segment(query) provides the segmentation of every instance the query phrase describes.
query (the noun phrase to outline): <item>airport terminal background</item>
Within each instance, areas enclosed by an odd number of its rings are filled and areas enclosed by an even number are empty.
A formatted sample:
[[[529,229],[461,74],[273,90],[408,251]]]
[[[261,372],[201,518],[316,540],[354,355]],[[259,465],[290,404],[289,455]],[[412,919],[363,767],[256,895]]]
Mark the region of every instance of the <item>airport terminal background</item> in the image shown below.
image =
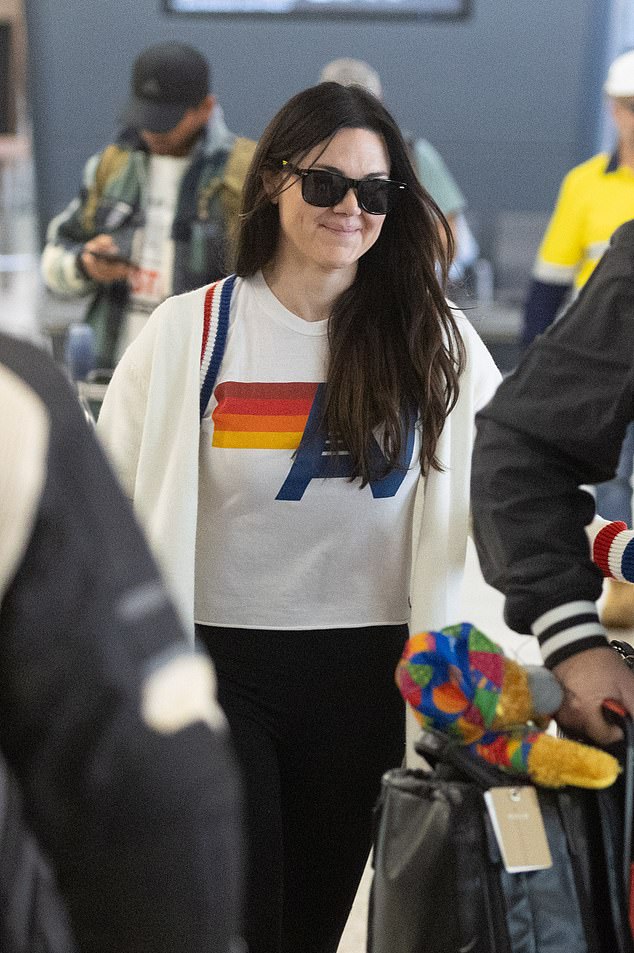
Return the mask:
[[[480,245],[482,262],[478,277],[456,295],[505,372],[517,359],[521,309],[535,253],[564,172],[611,142],[612,131],[602,103],[601,83],[608,61],[634,44],[634,0],[470,0],[468,16],[456,20],[365,18],[187,16],[167,12],[162,0],[113,1],[86,5],[84,0],[30,0],[0,0],[0,52],[10,64],[0,78],[12,84],[0,134],[0,329],[41,342],[45,347],[81,314],[82,304],[54,298],[42,288],[37,265],[46,223],[76,192],[84,158],[110,139],[126,95],[130,62],[143,45],[173,37],[203,49],[214,67],[214,88],[232,130],[256,138],[279,105],[293,92],[316,81],[323,63],[337,56],[355,56],[369,61],[383,78],[386,103],[403,126],[427,138],[439,149],[468,199],[468,218]],[[501,596],[484,584],[471,550],[463,600],[473,621],[523,662],[538,661],[534,640],[514,635],[503,625]],[[366,878],[342,941],[339,953],[360,953],[364,949]]]
[[[1,273],[5,294],[16,284],[24,287],[28,298],[3,311],[20,310],[36,328],[59,328],[78,317],[82,304],[56,300],[42,291],[33,261],[38,256],[47,223],[77,192],[84,160],[114,136],[126,97],[130,63],[142,45],[172,37],[200,47],[213,65],[213,88],[231,130],[257,139],[268,119],[294,91],[316,82],[323,64],[336,56],[352,56],[367,60],[382,78],[386,103],[403,127],[429,140],[440,152],[467,199],[469,223],[478,241],[482,260],[477,280],[455,293],[505,371],[516,361],[520,313],[532,262],[564,173],[609,143],[612,134],[600,87],[610,59],[634,44],[633,0],[520,0],[509,5],[508,0],[341,0],[308,4],[258,0],[258,8],[300,9],[297,15],[244,15],[174,13],[183,5],[173,0],[116,0],[87,6],[82,0],[0,0],[0,88],[3,48],[12,90],[5,106],[14,135],[3,136],[0,155]],[[416,7],[465,13],[441,18],[390,16],[389,12]],[[377,12],[377,16],[337,16],[331,6]],[[252,0],[236,0],[232,7],[248,10]],[[199,8],[210,8],[210,0],[194,0]],[[301,7],[313,6],[312,15],[301,15]]]

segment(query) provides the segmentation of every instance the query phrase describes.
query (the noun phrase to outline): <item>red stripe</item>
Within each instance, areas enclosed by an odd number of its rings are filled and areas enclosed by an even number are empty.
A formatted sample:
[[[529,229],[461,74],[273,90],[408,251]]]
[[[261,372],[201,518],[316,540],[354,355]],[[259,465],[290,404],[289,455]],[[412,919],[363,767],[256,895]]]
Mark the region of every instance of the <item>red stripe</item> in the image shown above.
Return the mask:
[[[205,295],[204,308],[204,320],[202,344],[201,349],[200,362],[202,363],[206,347],[209,334],[211,310],[214,294],[216,287],[216,283],[215,283],[209,287]]]
[[[627,529],[627,524],[622,521],[613,521],[602,528],[594,539],[593,548],[593,560],[602,571],[605,577],[613,577],[609,567],[609,553],[611,545],[615,537],[621,532]]]
[[[227,398],[274,400],[291,401],[306,400],[312,403],[318,386],[318,383],[292,382],[272,382],[268,383],[256,382],[244,382],[226,381],[216,386],[215,393],[216,398],[219,403]]]
[[[274,400],[226,398],[219,403],[217,410],[213,413],[215,418],[217,414],[231,414],[277,416],[303,416],[307,418],[311,409],[312,401]]]

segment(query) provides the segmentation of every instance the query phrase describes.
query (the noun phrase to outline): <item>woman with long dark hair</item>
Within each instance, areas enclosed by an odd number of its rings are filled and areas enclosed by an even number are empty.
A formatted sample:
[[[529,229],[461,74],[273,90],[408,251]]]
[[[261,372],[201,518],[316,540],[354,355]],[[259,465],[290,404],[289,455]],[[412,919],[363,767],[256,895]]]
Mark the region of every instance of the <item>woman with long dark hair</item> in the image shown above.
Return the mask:
[[[453,620],[466,547],[469,478],[474,414],[489,398],[500,380],[492,360],[468,321],[448,304],[443,294],[451,237],[442,213],[419,184],[399,129],[380,102],[362,89],[326,82],[297,94],[277,113],[259,142],[245,185],[234,277],[163,303],[118,364],[98,424],[147,531],[186,621],[216,663],[219,699],[227,718],[244,777],[248,855],[245,935],[251,953],[327,953],[335,951],[363,869],[371,839],[371,814],[383,771],[402,762],[405,714],[392,677],[409,628],[439,627]]]

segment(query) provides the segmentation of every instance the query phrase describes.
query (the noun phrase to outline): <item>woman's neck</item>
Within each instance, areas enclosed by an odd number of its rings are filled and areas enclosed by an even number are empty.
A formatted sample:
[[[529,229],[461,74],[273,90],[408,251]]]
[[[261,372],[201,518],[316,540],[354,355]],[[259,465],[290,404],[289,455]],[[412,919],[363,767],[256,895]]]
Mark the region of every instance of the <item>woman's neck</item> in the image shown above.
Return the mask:
[[[262,269],[263,275],[270,290],[285,308],[300,318],[308,322],[314,322],[328,319],[331,315],[336,300],[351,284],[356,273],[356,265],[354,270],[344,269],[333,271],[324,271],[316,268],[291,271],[274,260]]]

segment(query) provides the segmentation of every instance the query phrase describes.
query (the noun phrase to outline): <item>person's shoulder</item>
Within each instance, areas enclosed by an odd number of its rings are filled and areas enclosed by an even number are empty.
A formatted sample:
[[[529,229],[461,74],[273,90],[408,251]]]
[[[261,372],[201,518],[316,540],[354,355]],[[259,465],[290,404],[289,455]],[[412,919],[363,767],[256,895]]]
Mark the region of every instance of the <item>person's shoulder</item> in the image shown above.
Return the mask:
[[[466,347],[473,347],[484,346],[481,337],[472,323],[461,308],[448,298],[447,302],[456,325],[457,331],[464,342]]]
[[[47,361],[40,362],[37,349],[0,334],[0,443],[2,447],[3,461],[0,471],[0,600],[21,558],[31,531],[45,478],[51,423],[49,408],[38,392],[39,377],[38,370],[42,367],[47,371]]]
[[[66,379],[51,359],[42,349],[27,341],[0,333],[0,393],[3,397],[0,401],[0,423],[3,427],[13,419],[23,420],[41,415],[48,417],[48,407],[51,397],[60,396],[65,400],[77,403]],[[14,412],[19,406],[20,412],[17,416]],[[7,449],[3,441],[3,452]]]
[[[439,152],[427,139],[420,137],[414,138],[414,148],[417,153],[432,158],[439,157]]]
[[[445,170],[445,163],[439,151],[427,140],[423,138],[415,138],[413,145],[414,152],[418,163],[430,170]]]
[[[615,230],[611,237],[609,247],[591,278],[596,274],[600,277],[599,285],[601,294],[603,295],[608,282],[617,282],[619,286],[623,285],[622,292],[630,299],[634,280],[634,218],[624,223]],[[618,294],[616,284],[613,290]]]
[[[238,138],[237,134],[228,129],[224,122],[209,125],[199,140],[196,147],[199,155],[201,155],[205,161],[209,162],[228,157]]]
[[[209,306],[209,301],[218,293],[222,294],[223,290],[230,278],[232,288],[242,280],[235,276],[231,275],[186,292],[171,296],[159,305],[152,315],[162,321],[171,321],[174,315],[194,317],[198,316],[202,317],[206,306]]]
[[[501,375],[486,345],[475,327],[462,310],[452,302],[448,301],[455,323],[456,329],[464,345],[466,356],[466,362],[463,374],[472,377],[485,377],[495,388],[501,379]]]
[[[625,248],[634,253],[634,219],[630,219],[613,232],[610,244],[621,248]]]
[[[155,309],[138,338],[165,338],[171,340],[186,338],[202,326],[206,313],[212,306],[215,298],[216,305],[226,285],[227,279],[221,279],[187,292],[170,296]],[[241,280],[236,278],[232,283],[231,288]]]
[[[147,154],[140,145],[124,139],[120,139],[107,144],[97,152],[93,153],[85,162],[83,172],[83,184],[85,188],[92,189],[96,185],[99,190],[103,189],[106,182],[110,179],[121,174],[132,161],[132,157],[136,152],[143,156]]]
[[[202,316],[205,305],[205,300],[210,287],[217,283],[210,285],[205,285],[183,293],[172,295],[159,304],[150,317],[146,326],[156,325],[158,327],[170,325],[175,319],[182,324],[187,323],[188,319],[195,319],[198,315]]]
[[[123,133],[106,143],[88,158],[88,164],[109,165],[115,162],[120,163],[125,159],[129,160],[133,153],[141,153],[146,154],[147,150],[143,146],[140,139],[131,135],[128,131],[124,131]]]
[[[205,174],[217,174],[235,181],[241,188],[257,146],[257,141],[227,131],[225,135],[215,136],[203,141],[200,146],[201,164],[201,171]]]
[[[568,184],[573,184],[586,185],[588,181],[596,178],[604,172],[609,160],[609,155],[604,152],[595,155],[574,167],[568,172],[564,178],[564,182]]]
[[[213,282],[182,293],[172,295],[163,301],[157,308],[155,313],[165,313],[184,310],[190,310],[196,307],[199,303],[204,302],[206,296],[210,288],[217,286],[220,282]]]
[[[67,378],[49,355],[40,347],[28,341],[0,333],[0,365],[6,368],[19,378],[50,410],[54,411],[59,408],[60,412],[82,419],[82,411],[70,384]]]

